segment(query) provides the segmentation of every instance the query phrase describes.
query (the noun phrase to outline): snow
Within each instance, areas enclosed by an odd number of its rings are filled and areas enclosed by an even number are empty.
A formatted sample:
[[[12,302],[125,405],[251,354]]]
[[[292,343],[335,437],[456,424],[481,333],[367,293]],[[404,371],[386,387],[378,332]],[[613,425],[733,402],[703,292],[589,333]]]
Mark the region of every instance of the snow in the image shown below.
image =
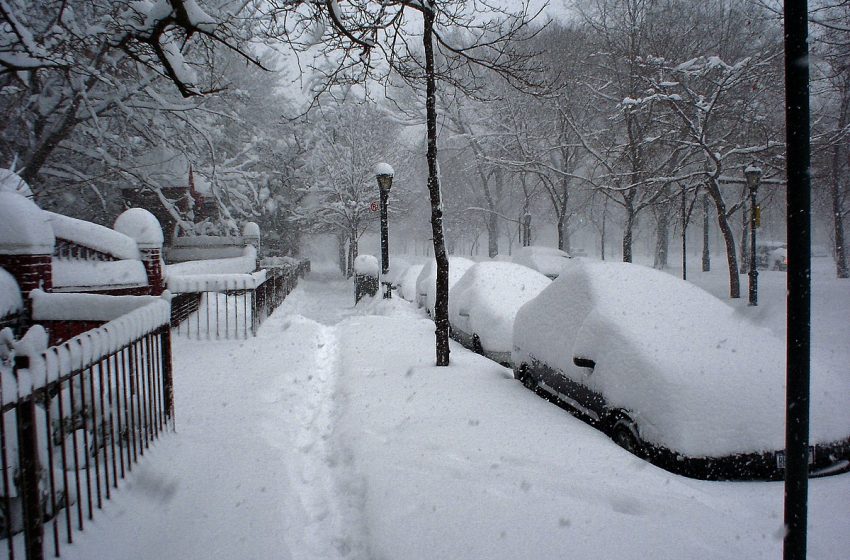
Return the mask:
[[[757,327],[727,304],[695,286],[663,272],[633,264],[581,260],[571,262],[552,285],[518,312],[514,327],[514,363],[529,362],[531,356],[555,368],[605,397],[609,407],[630,410],[643,439],[693,457],[726,455],[739,452],[770,451],[784,448],[784,395],[785,357],[784,342],[764,328]],[[815,361],[812,378],[812,442],[832,442],[850,435],[850,409],[846,396],[850,394],[850,383],[830,368],[821,368]],[[592,375],[571,362],[575,356],[596,360]]]
[[[485,262],[473,265],[450,290],[449,305],[449,321],[453,328],[457,328],[470,335],[477,334],[485,351],[511,354],[512,343],[514,320],[517,312],[521,306],[535,297],[552,282],[547,277],[538,272],[517,264],[506,262]]]
[[[399,283],[399,295],[404,299],[411,302],[416,302],[417,294],[416,288],[417,280],[425,264],[412,264],[402,274]]]
[[[360,255],[354,259],[354,268],[355,274],[371,276],[377,278],[380,274],[380,265],[377,258],[371,255]]]
[[[565,265],[569,263],[569,255],[565,252],[553,247],[537,246],[528,246],[517,249],[512,256],[512,262],[523,265],[538,271],[550,278],[556,278],[560,271]]]
[[[429,313],[433,310],[436,303],[436,281],[437,269],[436,260],[432,260],[425,264],[416,281],[416,300],[418,305],[425,308]],[[448,286],[449,290],[464,274],[475,262],[462,257],[449,257],[449,273]]]
[[[11,192],[31,199],[33,197],[33,193],[30,187],[17,173],[5,168],[0,168],[0,192]]]
[[[137,243],[139,248],[146,249],[152,249],[161,248],[163,244],[163,235],[161,225],[155,216],[147,210],[140,208],[132,208],[125,211],[120,215],[116,219],[113,226],[115,230],[133,239]]]
[[[0,254],[11,255],[49,255],[53,253],[55,242],[54,234],[48,222],[47,214],[28,198],[8,191],[1,191],[0,196]]]
[[[41,290],[32,290],[31,295],[34,320],[57,321],[61,320],[74,321],[110,321],[150,303],[163,300],[154,296],[122,296],[82,293],[48,293]]]
[[[386,175],[390,176],[394,176],[394,170],[392,166],[387,163],[382,163],[375,164],[374,171],[375,176]]]
[[[82,246],[88,247],[113,256],[118,259],[140,259],[137,243],[129,236],[123,233],[98,224],[47,211],[45,212],[56,238],[66,240]]]
[[[247,237],[259,239],[261,234],[259,225],[254,222],[246,222],[243,227],[242,232],[242,237]]]
[[[20,289],[14,277],[4,269],[0,267],[0,318],[15,314],[23,309],[23,302]]]
[[[238,257],[215,259],[211,259],[183,262],[166,266],[166,274],[170,282],[171,276],[180,276],[222,274],[247,274],[253,272],[256,268],[256,249],[250,245],[242,248],[242,256]]]
[[[98,288],[148,286],[147,274],[143,263],[137,260],[98,261],[74,259],[52,258],[52,282],[55,289],[70,288]]]
[[[167,287],[170,292],[179,293],[218,292],[254,289],[267,279],[266,269],[248,274],[232,273],[211,274],[169,275],[167,282]]]
[[[781,557],[783,528],[783,483],[695,481],[662,471],[621,450],[604,435],[520,386],[506,370],[453,344],[451,367],[433,368],[433,325],[399,297],[354,307],[349,282],[314,272],[259,329],[257,338],[229,342],[174,339],[176,432],[155,443],[106,505],[63,552],[65,560],[102,558],[143,559],[267,558],[308,560],[312,559],[569,558],[763,560]],[[813,560],[843,558],[850,544],[850,474],[810,480],[808,554]],[[841,344],[830,346],[846,364],[850,356],[850,332],[840,327],[850,309],[847,286],[829,282],[816,307],[839,295],[839,309],[815,327]],[[765,310],[783,305],[781,281],[774,300],[766,289]]]

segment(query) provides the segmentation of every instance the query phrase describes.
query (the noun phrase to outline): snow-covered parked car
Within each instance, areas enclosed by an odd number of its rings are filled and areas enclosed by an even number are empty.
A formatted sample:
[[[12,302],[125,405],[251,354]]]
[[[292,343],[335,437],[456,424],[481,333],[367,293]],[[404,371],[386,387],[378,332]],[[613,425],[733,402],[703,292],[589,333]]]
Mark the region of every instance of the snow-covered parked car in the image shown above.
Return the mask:
[[[398,294],[404,299],[411,302],[416,302],[416,284],[418,277],[424,266],[423,264],[412,264],[400,275],[398,282]]]
[[[781,479],[784,467],[785,381],[785,343],[766,329],[758,327],[728,305],[699,288],[666,273],[633,264],[577,260],[572,261],[552,284],[519,310],[515,321],[513,357],[515,377],[528,387],[550,395],[580,417],[606,432],[619,445],[667,470],[706,479]],[[812,474],[825,474],[850,469],[850,377],[813,362],[811,382],[811,414]]]
[[[427,313],[431,314],[436,302],[436,277],[437,273],[436,260],[432,260],[425,264],[417,279],[416,286],[417,293],[416,300],[419,307],[424,307]],[[467,270],[475,264],[474,261],[461,257],[449,257],[449,274],[448,285],[449,289],[462,277]]]
[[[552,282],[547,277],[526,267],[509,262],[485,261],[473,265],[450,290],[449,305],[449,315],[452,337],[468,348],[504,365],[510,365],[514,319],[519,308],[533,298]]]
[[[561,270],[570,261],[570,255],[563,251],[553,247],[537,246],[526,246],[518,249],[513,253],[512,262],[526,266],[543,274],[551,279],[557,278]]]
[[[769,256],[770,269],[778,271],[786,271],[788,266],[787,249],[785,248],[779,248],[772,251]]]

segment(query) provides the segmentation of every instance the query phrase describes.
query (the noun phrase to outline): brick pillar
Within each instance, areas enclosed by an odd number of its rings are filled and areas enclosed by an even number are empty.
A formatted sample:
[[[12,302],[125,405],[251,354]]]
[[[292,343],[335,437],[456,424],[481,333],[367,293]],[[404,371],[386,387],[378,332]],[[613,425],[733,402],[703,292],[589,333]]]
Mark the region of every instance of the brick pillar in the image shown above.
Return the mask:
[[[19,254],[0,254],[0,266],[12,275],[17,282],[22,293],[22,297],[27,300],[30,292],[34,289],[41,289],[47,292],[52,291],[52,256],[48,254],[37,254],[33,255]]]
[[[162,247],[156,247],[144,248],[140,247],[139,249],[147,275],[150,289],[150,295],[161,295],[165,289],[165,284],[163,270],[162,251]]]

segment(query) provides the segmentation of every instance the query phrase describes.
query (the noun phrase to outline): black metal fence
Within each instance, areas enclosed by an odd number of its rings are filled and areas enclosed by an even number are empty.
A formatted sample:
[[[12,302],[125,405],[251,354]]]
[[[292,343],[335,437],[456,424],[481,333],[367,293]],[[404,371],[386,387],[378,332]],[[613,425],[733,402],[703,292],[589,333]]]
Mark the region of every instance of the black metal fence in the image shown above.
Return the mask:
[[[297,286],[298,278],[309,270],[309,261],[302,261],[301,265],[268,268],[263,273],[190,276],[169,280],[169,289],[176,293],[172,298],[171,324],[177,334],[198,339],[216,339],[247,338],[255,335],[260,325],[283,301],[288,294]]]
[[[122,481],[162,432],[173,426],[173,397],[170,332],[167,306],[163,301],[161,309],[149,310],[140,309],[46,350],[4,357],[0,382],[0,468],[0,536],[10,558],[44,558],[45,551],[59,557],[62,543],[69,543],[120,486]]]

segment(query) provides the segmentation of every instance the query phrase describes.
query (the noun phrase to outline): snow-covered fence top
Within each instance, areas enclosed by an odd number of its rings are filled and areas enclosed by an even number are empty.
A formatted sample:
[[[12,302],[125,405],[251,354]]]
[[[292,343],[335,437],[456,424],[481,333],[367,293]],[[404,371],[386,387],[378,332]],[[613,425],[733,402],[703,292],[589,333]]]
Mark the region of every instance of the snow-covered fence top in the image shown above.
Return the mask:
[[[195,236],[191,237],[179,237],[173,240],[171,246],[167,249],[166,260],[171,263],[182,263],[188,261],[198,261],[237,257],[243,253],[243,249],[255,242],[255,238],[240,236],[223,237],[219,236]]]
[[[183,275],[169,275],[167,283],[168,290],[174,293],[187,293],[220,292],[243,290],[254,290],[267,279],[266,269],[249,274],[205,274]]]
[[[256,250],[251,246],[239,248],[240,256],[227,258],[189,261],[167,265],[166,273],[170,287],[172,278],[182,276],[229,274],[245,274],[253,272],[256,268]]]
[[[44,211],[56,238],[69,241],[81,246],[90,248],[113,257],[117,260],[137,260],[141,258],[136,241],[129,236],[104,226],[47,211]]]
[[[163,297],[151,296],[119,296],[83,293],[48,293],[41,290],[33,290],[30,295],[32,302],[32,315],[34,321],[112,321],[139,308],[155,302],[162,301]]]
[[[2,383],[3,406],[25,397],[55,381],[74,372],[90,366],[123,348],[147,334],[170,323],[170,304],[166,298],[146,298],[145,304],[115,318],[101,326],[74,337],[56,346],[48,347],[48,335],[40,324],[30,328],[26,335],[14,344],[15,355],[29,357],[29,367],[25,370],[18,370],[17,380],[11,375],[4,375]],[[28,375],[23,375],[21,371],[28,371]],[[111,310],[116,311],[120,304]]]

